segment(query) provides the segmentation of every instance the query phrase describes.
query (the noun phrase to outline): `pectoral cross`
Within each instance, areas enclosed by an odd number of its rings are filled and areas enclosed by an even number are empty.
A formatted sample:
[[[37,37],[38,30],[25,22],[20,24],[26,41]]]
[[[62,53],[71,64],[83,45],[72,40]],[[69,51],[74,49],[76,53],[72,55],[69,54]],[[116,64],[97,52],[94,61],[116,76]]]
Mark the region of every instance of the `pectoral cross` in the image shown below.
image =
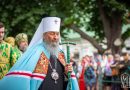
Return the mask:
[[[57,20],[53,21],[55,22],[56,25],[58,21]]]

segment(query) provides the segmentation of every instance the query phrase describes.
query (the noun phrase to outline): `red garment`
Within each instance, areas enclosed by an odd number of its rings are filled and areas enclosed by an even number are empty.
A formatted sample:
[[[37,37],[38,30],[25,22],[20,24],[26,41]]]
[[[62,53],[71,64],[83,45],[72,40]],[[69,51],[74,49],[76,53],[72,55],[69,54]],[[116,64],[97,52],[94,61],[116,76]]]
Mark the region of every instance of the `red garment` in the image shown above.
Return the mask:
[[[84,79],[84,74],[85,70],[84,66],[86,65],[83,65],[82,72],[79,78],[79,86],[80,90],[86,90],[85,82]]]

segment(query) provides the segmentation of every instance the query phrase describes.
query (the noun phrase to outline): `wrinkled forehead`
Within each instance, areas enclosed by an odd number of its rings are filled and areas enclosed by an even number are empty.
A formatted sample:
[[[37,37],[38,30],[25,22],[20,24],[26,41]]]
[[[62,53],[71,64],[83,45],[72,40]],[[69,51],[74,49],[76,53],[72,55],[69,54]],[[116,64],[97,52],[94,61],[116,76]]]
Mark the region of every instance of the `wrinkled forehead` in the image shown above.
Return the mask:
[[[54,31],[51,31],[43,33],[47,35],[48,33],[48,35],[53,34],[61,34],[58,32]]]

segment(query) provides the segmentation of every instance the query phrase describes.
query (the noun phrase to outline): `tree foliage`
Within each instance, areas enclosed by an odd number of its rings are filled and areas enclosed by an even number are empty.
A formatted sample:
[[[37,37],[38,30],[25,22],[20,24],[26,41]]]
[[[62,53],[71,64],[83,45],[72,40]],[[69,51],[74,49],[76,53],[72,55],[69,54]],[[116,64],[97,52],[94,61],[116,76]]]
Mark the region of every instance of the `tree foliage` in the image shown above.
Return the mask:
[[[121,24],[122,26],[122,23],[126,23],[126,14],[129,13],[129,7],[124,4],[125,3],[120,3],[119,0],[66,0],[32,0],[34,1],[30,0],[0,0],[1,1],[0,6],[0,10],[1,16],[0,14],[1,21],[5,24],[7,31],[7,36],[14,36],[19,33],[22,32],[24,32],[28,34],[29,38],[31,38],[35,31],[39,23],[42,18],[43,14],[46,14],[52,16],[58,16],[62,18],[62,24],[61,33],[62,37],[66,39],[67,37],[66,38],[67,33],[64,32],[64,30],[67,30],[68,34],[72,28],[71,25],[75,25],[78,29],[82,31],[82,29],[86,30],[85,34],[83,35],[87,35],[86,32],[90,31],[95,33],[96,34],[92,37],[91,35],[90,37],[95,39],[98,42],[96,43],[101,43],[107,36],[110,32],[111,35],[112,31],[111,30],[106,32],[104,28],[103,19],[102,21],[101,14],[99,8],[100,7],[99,2],[99,1],[102,3],[101,7],[103,8],[106,18],[110,24],[111,25],[112,25],[112,21],[116,16],[113,19],[114,14],[118,16],[120,16],[120,18],[122,22]],[[126,31],[129,32],[130,32],[130,30]],[[80,32],[76,32],[79,33],[81,36]],[[123,38],[124,39],[128,37]]]

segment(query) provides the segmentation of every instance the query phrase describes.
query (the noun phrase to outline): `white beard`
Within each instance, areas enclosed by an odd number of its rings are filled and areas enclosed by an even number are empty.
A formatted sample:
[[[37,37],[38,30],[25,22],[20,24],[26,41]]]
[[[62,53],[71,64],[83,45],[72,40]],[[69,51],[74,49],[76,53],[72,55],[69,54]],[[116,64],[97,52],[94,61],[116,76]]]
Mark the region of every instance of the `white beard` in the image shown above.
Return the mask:
[[[49,42],[45,40],[42,40],[45,42],[45,46],[48,51],[51,55],[56,55],[54,56],[58,57],[59,47],[59,42]]]

